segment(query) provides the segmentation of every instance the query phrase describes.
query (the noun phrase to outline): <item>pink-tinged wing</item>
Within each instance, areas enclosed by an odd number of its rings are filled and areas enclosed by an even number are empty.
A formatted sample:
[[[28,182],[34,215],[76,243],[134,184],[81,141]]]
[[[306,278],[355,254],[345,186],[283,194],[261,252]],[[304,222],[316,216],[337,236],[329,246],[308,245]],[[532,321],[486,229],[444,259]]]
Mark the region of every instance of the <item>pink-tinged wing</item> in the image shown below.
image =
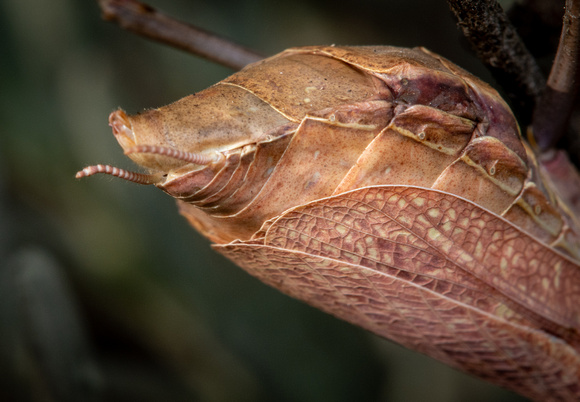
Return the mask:
[[[458,368],[537,400],[577,400],[580,396],[580,363],[578,325],[580,269],[576,263],[551,249],[503,219],[466,200],[446,193],[418,187],[382,186],[365,188],[316,201],[290,210],[269,223],[255,240],[214,247],[258,278],[281,291],[345,320]]]

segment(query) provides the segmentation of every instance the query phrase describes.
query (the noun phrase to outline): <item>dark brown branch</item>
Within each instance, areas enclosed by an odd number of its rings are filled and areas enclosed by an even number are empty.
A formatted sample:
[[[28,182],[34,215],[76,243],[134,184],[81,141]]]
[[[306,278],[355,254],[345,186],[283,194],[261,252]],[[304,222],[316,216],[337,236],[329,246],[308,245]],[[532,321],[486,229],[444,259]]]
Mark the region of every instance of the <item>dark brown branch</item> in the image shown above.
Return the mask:
[[[238,70],[251,63],[260,60],[263,56],[219,36],[176,20],[161,13],[149,6],[134,0],[99,0],[99,4],[103,12],[103,19],[117,22],[122,28],[132,31],[138,34],[183,50],[231,68]]]
[[[559,46],[548,80],[546,88],[534,113],[533,120],[533,135],[541,151],[554,147],[566,131],[577,93],[580,76],[579,60],[580,52],[580,0],[567,0]]]
[[[535,60],[525,46],[499,4],[494,0],[447,0],[465,36],[473,46],[478,57],[489,69],[499,85],[504,89],[512,104],[514,111],[518,116],[522,125],[527,125],[531,120],[532,113],[546,82]]]

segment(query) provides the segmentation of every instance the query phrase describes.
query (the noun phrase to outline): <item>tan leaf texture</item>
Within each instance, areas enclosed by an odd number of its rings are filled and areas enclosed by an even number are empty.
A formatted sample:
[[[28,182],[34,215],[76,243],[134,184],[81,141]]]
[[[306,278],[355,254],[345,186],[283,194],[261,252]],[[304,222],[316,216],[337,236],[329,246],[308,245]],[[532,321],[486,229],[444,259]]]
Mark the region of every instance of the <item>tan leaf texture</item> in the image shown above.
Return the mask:
[[[292,209],[273,221],[260,239],[214,247],[254,276],[288,294],[345,320],[449,364],[537,400],[577,400],[580,396],[580,362],[578,328],[579,271],[577,265],[516,228],[508,222],[468,201],[449,194],[421,188],[386,186],[361,189],[317,201]],[[536,281],[538,275],[549,279]],[[554,283],[567,277],[566,283]]]

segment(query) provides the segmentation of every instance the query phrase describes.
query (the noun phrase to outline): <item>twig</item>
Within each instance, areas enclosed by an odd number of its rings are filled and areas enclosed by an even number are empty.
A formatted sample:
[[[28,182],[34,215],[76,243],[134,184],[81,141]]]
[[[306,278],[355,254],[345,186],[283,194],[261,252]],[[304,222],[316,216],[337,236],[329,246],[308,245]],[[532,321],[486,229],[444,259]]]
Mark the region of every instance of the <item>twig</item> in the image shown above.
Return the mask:
[[[533,135],[540,149],[544,151],[554,146],[566,131],[577,93],[580,79],[579,59],[580,55],[580,0],[567,0],[559,46],[548,80],[546,88],[533,115]]]
[[[478,57],[489,69],[499,85],[504,89],[512,104],[514,111],[518,116],[522,125],[527,125],[531,120],[532,112],[545,85],[545,80],[535,60],[525,46],[499,4],[494,0],[447,0],[450,7],[458,21],[458,25],[474,48]]]
[[[98,0],[99,4],[103,12],[103,18],[110,21],[115,21],[123,28],[149,38],[175,47],[205,58],[236,70],[241,69],[246,65],[259,60],[264,57],[233,42],[201,29],[176,20],[159,12],[147,5],[134,0]]]

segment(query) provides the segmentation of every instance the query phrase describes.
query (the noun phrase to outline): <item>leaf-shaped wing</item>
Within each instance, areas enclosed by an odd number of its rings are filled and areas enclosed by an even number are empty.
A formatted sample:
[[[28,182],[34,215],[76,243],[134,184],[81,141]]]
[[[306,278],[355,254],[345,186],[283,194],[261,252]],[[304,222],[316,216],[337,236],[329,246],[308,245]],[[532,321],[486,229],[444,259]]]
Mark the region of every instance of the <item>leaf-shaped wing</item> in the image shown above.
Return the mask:
[[[461,369],[538,400],[572,400],[580,397],[579,319],[577,306],[580,302],[580,268],[570,260],[518,229],[502,218],[462,198],[431,189],[397,186],[375,186],[337,195],[292,209],[267,224],[258,239],[214,247],[253,275],[284,292],[348,321]],[[536,275],[542,275],[543,281],[530,280]]]

